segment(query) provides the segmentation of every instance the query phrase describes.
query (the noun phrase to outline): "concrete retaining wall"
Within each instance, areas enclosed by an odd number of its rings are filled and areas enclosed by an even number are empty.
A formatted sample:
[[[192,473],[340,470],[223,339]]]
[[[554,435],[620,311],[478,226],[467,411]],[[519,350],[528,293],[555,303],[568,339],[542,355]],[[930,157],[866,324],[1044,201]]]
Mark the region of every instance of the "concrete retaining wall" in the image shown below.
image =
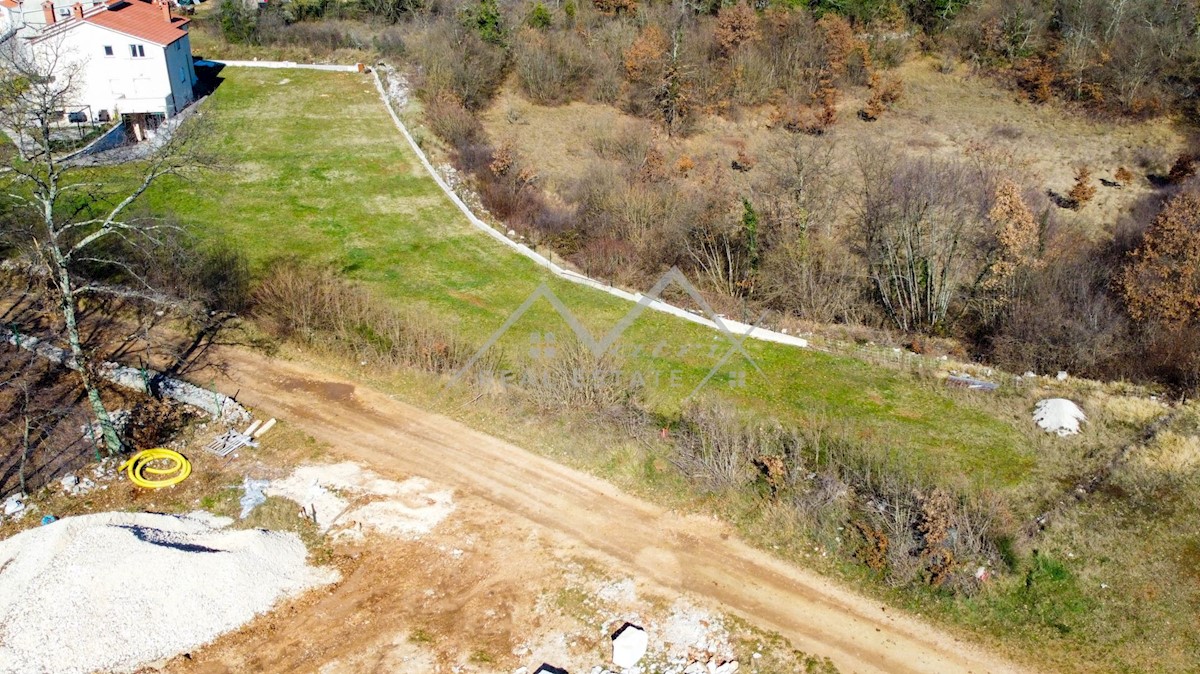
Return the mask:
[[[349,65],[304,64],[288,61],[254,61],[205,59],[209,62],[231,67],[252,67],[282,69],[303,69],[342,72],[360,72],[359,64]]]
[[[220,420],[232,423],[244,423],[250,421],[250,414],[242,405],[226,395],[205,389],[151,370],[141,370],[106,361],[95,368],[96,373],[108,381],[119,386],[149,395],[155,395],[181,403]],[[21,334],[0,327],[0,340],[31,352],[51,362],[76,370],[78,365],[65,350],[36,337]]]

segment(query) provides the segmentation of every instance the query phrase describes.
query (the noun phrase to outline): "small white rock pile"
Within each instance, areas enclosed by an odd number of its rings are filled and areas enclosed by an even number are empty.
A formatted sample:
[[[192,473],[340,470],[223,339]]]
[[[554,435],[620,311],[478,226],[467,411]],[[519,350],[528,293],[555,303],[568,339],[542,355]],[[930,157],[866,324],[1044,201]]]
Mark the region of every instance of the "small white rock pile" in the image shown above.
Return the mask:
[[[1033,421],[1041,428],[1047,432],[1056,434],[1061,437],[1079,434],[1081,423],[1088,419],[1082,409],[1076,404],[1070,400],[1062,398],[1043,399],[1036,404],[1033,417]]]

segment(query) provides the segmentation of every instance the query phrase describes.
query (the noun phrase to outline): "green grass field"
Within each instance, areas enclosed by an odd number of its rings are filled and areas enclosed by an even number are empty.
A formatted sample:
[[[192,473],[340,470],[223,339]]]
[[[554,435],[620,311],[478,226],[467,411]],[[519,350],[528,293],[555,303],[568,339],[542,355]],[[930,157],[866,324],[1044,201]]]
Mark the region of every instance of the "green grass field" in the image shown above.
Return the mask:
[[[256,270],[277,257],[292,256],[332,266],[369,285],[382,299],[420,309],[474,343],[482,344],[543,280],[596,335],[610,329],[632,305],[604,294],[556,279],[536,265],[473,229],[424,171],[387,114],[368,75],[306,71],[226,68],[205,112],[216,128],[211,143],[225,164],[199,181],[164,181],[149,197],[153,209],[171,213],[213,239],[225,239],[247,253]],[[746,349],[762,368],[763,377],[749,368],[745,386],[734,390],[729,381],[744,364],[736,354],[712,386],[738,398],[744,407],[789,419],[819,419],[860,439],[880,444],[906,462],[942,476],[956,475],[964,487],[990,488],[1018,484],[1035,466],[1027,431],[1012,418],[991,414],[975,396],[946,390],[939,383],[873,367],[857,360],[748,340]],[[647,311],[622,338],[623,348],[641,344],[645,353],[632,359],[640,369],[659,372],[663,383],[652,392],[656,405],[669,411],[692,390],[724,352],[726,343],[705,327]],[[568,328],[547,303],[539,302],[500,342],[505,354],[522,353],[534,333],[569,334]],[[654,346],[666,344],[665,355],[648,356]],[[675,387],[666,385],[671,370],[677,371]]]

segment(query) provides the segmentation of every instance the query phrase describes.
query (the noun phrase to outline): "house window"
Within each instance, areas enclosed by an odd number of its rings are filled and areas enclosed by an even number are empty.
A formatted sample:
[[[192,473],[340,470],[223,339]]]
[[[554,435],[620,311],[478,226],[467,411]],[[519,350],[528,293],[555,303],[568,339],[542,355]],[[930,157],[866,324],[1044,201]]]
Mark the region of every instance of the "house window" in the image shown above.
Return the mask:
[[[130,49],[131,57],[136,58],[141,58],[145,56],[144,46],[139,44],[131,44]]]
[[[105,57],[112,57],[114,54],[113,47],[109,45],[105,45],[103,48]]]

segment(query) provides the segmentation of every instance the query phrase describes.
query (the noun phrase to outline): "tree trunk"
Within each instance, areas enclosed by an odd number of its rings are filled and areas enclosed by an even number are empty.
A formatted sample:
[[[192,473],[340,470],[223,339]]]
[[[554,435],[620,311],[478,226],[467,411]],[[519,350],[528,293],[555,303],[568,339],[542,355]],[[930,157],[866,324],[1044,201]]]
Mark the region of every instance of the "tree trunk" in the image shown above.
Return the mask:
[[[103,444],[110,456],[118,454],[122,451],[123,447],[110,416],[102,401],[99,390],[92,379],[88,362],[83,352],[76,317],[74,290],[64,265],[60,265],[59,283],[64,321],[72,356],[93,412],[101,428]]]
[[[20,492],[24,494],[28,493],[26,487],[26,468],[30,447],[31,424],[29,416],[28,409],[26,409],[24,417],[22,452],[18,473],[19,473],[19,480]],[[25,403],[28,408],[28,393],[26,393]]]

